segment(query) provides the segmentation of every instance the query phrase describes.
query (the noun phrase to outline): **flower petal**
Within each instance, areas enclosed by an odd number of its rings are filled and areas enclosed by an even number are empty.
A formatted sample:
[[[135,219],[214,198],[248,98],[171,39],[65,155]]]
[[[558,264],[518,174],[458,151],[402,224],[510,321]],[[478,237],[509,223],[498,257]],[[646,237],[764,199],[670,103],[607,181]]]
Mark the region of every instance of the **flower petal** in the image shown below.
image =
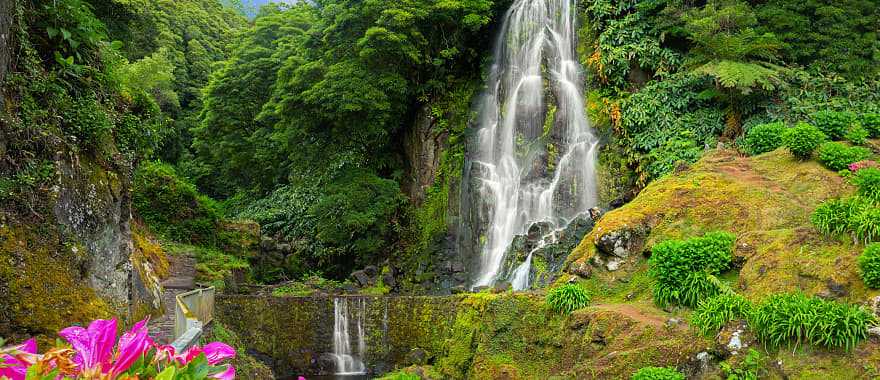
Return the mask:
[[[209,364],[213,365],[217,365],[222,361],[228,359],[234,358],[236,355],[235,349],[225,343],[219,342],[211,342],[204,346],[203,349],[206,355]]]
[[[135,324],[132,329],[121,336],[118,343],[116,357],[110,372],[112,374],[119,374],[125,372],[133,363],[146,354],[152,346],[152,341],[149,339],[147,325],[148,318]]]
[[[76,352],[73,361],[82,369],[83,366],[87,366],[86,361],[86,357],[90,358],[93,356],[91,346],[91,340],[88,333],[84,328],[77,326],[71,326],[60,331],[59,335],[69,343]]]
[[[235,369],[232,365],[228,365],[226,369],[222,372],[212,375],[208,376],[213,379],[228,380],[233,380],[235,377]]]
[[[92,357],[92,361],[91,365],[86,365],[87,368],[93,368],[97,365],[101,365],[102,372],[106,373],[110,369],[110,365],[113,353],[113,348],[116,342],[117,322],[115,318],[110,320],[96,320],[91,323],[88,328],[88,332],[91,339]],[[87,358],[86,363],[90,362]]]

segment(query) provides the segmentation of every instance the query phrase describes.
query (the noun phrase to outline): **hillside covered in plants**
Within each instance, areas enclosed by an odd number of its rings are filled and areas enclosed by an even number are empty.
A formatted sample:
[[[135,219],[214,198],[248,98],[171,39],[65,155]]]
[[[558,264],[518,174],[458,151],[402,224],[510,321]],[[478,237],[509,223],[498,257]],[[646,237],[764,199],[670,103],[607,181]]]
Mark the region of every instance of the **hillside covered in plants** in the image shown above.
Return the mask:
[[[5,0],[0,9],[0,378],[231,378],[329,377],[404,379],[827,379],[871,379],[880,375],[880,6],[873,0],[585,0],[333,0],[272,2],[236,0]],[[176,353],[167,349],[182,334],[174,328],[180,293],[212,287],[212,314],[199,329],[203,341]],[[73,331],[107,338],[107,358],[93,360]]]

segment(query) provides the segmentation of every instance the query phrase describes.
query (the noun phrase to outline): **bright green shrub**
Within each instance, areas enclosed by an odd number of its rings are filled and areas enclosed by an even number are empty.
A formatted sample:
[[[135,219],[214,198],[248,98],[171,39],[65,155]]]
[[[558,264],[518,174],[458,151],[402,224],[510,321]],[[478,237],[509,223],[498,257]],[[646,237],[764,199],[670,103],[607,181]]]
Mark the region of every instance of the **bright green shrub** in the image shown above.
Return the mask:
[[[854,124],[845,135],[845,139],[850,142],[856,145],[863,145],[866,141],[870,134],[869,134],[868,130],[863,127],[859,124]]]
[[[756,125],[748,130],[741,142],[742,149],[749,155],[755,155],[772,151],[780,147],[783,143],[782,138],[786,128],[783,122],[769,123]]]
[[[551,289],[548,293],[545,300],[547,306],[555,312],[563,314],[569,314],[574,311],[585,307],[589,304],[590,298],[585,289],[580,285],[573,283],[568,283],[561,286]]]
[[[856,215],[871,207],[871,203],[867,198],[856,196],[842,199],[831,199],[820,204],[811,216],[811,222],[816,226],[819,231],[827,235],[838,235],[847,232],[851,232],[854,227],[853,223]]]
[[[880,242],[867,245],[859,259],[859,267],[861,277],[866,285],[871,288],[880,288]]]
[[[725,325],[731,321],[739,319],[748,320],[751,314],[753,306],[750,302],[740,295],[733,293],[724,293],[701,301],[691,317],[691,324],[706,335],[711,335],[716,333]]]
[[[814,113],[811,118],[816,127],[817,127],[829,138],[833,140],[840,140],[847,132],[855,119],[855,115],[850,112],[841,112],[826,110]]]
[[[880,114],[872,113],[870,114],[863,114],[860,119],[860,123],[868,132],[870,137],[875,138],[880,137]]]
[[[181,242],[208,244],[216,244],[216,236],[220,219],[220,210],[214,201],[198,192],[194,185],[176,174],[175,170],[169,165],[158,162],[149,162],[141,165],[135,173],[133,182],[132,205],[134,211],[152,230],[169,239]]]
[[[827,142],[820,145],[818,151],[818,159],[822,164],[831,170],[836,171],[847,169],[849,164],[869,158],[872,154],[869,149],[862,147],[855,146],[851,147],[839,142]]]
[[[851,226],[854,237],[859,240],[867,242],[877,241],[880,237],[880,208],[876,207],[869,207],[859,212],[857,212],[852,215],[849,222]]]
[[[880,169],[869,167],[858,170],[853,176],[851,180],[858,188],[858,193],[863,196],[875,202],[880,202]]]
[[[684,241],[678,240],[668,240],[655,245],[652,249],[649,274],[657,280],[654,290],[655,302],[663,306],[673,303],[677,303],[687,306],[696,306],[700,300],[719,294],[721,290],[720,284],[714,276],[730,268],[732,260],[733,244],[736,238],[733,234],[722,232],[710,232],[701,237],[693,238]]]
[[[783,136],[783,143],[795,157],[802,160],[806,160],[811,157],[813,152],[820,144],[826,140],[826,135],[819,129],[812,125],[801,122],[794,127],[786,130]]]
[[[787,342],[806,343],[829,347],[841,347],[849,349],[867,337],[867,328],[876,322],[871,313],[861,307],[823,300],[815,297],[809,297],[801,293],[784,293],[771,296],[756,308],[750,321],[750,326],[758,338],[766,344],[775,347]]]
[[[640,369],[632,375],[631,380],[684,380],[685,376],[674,368],[668,367],[645,367]]]

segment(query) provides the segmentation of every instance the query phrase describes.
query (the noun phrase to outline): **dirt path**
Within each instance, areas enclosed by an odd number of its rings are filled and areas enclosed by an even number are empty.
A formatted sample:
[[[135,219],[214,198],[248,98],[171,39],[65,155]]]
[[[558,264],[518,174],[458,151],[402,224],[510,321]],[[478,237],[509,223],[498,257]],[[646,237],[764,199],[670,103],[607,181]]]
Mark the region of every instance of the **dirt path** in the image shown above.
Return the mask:
[[[162,344],[169,344],[173,340],[175,312],[176,295],[186,292],[195,288],[194,277],[195,279],[195,259],[188,255],[178,254],[176,255],[169,255],[170,271],[170,276],[162,282],[163,291],[162,300],[164,311],[164,315],[158,318],[151,320],[149,327],[150,334],[157,343]]]
[[[630,304],[604,304],[600,305],[595,305],[591,307],[598,310],[603,310],[613,312],[627,317],[637,322],[655,326],[664,326],[668,319],[661,316],[647,313]]]

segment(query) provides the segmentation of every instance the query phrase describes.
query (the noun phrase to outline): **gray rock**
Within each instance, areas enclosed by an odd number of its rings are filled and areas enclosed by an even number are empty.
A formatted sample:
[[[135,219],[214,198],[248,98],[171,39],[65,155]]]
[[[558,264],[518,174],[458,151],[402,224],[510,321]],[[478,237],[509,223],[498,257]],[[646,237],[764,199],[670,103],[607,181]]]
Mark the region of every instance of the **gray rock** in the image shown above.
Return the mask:
[[[672,329],[672,328],[676,328],[682,324],[683,322],[680,318],[674,317],[669,319],[665,322],[665,327]]]
[[[500,293],[505,292],[511,288],[511,284],[509,282],[499,281],[500,282],[496,282],[493,288],[493,292],[496,293]]]
[[[368,276],[372,278],[372,277],[376,277],[379,272],[377,267],[372,265],[368,266],[366,266],[363,270],[364,273]]]
[[[387,272],[389,273],[384,273],[382,276],[382,280],[383,284],[392,289],[396,288],[397,284],[396,285],[396,280],[394,276],[391,272]]]
[[[284,243],[282,244],[278,244],[276,247],[277,250],[286,255],[290,253],[292,251],[291,246],[292,245]]]
[[[610,271],[615,271],[619,269],[623,261],[617,258],[611,258],[605,265],[607,270]]]
[[[880,326],[876,326],[868,329],[868,335],[869,339],[876,341],[880,341]]]
[[[351,274],[351,278],[360,286],[367,286],[370,284],[371,280],[370,278],[364,270],[360,270],[356,271]]]
[[[459,261],[453,261],[452,263],[452,267],[451,268],[454,273],[464,272],[465,268],[463,263]]]
[[[869,302],[870,307],[873,312],[876,316],[880,317],[880,296],[877,296],[872,299]]]
[[[592,266],[588,263],[585,262],[581,263],[571,262],[568,272],[578,276],[585,279],[590,278],[592,274]]]

